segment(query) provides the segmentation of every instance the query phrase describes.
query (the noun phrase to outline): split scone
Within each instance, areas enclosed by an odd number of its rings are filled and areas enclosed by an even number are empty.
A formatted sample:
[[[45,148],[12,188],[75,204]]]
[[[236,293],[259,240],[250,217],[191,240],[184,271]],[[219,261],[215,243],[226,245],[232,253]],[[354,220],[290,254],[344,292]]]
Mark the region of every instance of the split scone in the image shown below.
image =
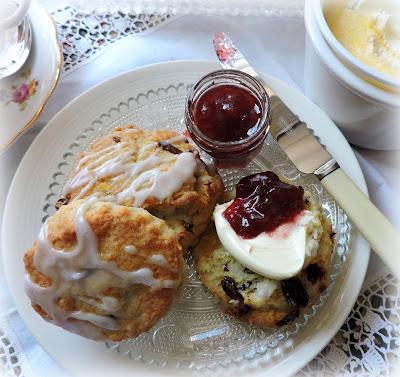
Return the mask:
[[[300,186],[294,186],[280,181],[274,173],[269,172],[252,175],[240,181],[236,189],[236,199],[216,207],[214,217],[217,228],[212,224],[194,249],[195,266],[202,281],[222,306],[223,310],[243,321],[263,327],[274,327],[291,323],[299,314],[301,309],[313,305],[327,286],[333,248],[331,223],[323,214],[321,209]],[[263,233],[263,226],[268,230]]]
[[[62,207],[42,225],[38,239],[26,253],[24,259],[26,272],[25,281],[25,291],[31,300],[33,308],[46,320],[67,330],[85,337],[96,340],[108,339],[114,341],[135,337],[151,328],[169,309],[182,283],[183,261],[181,247],[173,230],[161,219],[156,218],[144,209],[122,206],[109,203],[99,202],[94,198],[85,201],[77,200]]]
[[[148,131],[132,126],[113,129],[110,133],[94,141],[86,152],[83,152],[79,161],[63,191],[65,201],[70,202],[74,200],[96,196],[101,200],[132,207],[141,207],[158,217],[164,219],[176,232],[184,250],[195,243],[198,237],[208,226],[215,205],[223,191],[223,184],[217,172],[209,172],[194,148],[188,141],[186,137],[171,130]]]

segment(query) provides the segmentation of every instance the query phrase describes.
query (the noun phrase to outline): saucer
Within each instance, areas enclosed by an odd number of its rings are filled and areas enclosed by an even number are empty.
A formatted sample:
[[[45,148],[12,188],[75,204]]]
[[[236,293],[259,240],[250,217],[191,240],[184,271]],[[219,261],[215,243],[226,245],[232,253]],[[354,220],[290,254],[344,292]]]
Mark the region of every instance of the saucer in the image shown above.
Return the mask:
[[[62,61],[61,48],[58,41],[56,27],[51,17],[37,0],[32,0],[28,14],[31,24],[33,35],[30,54],[24,65],[15,73],[0,80],[0,154],[36,122],[50,96],[54,90],[59,78]]]

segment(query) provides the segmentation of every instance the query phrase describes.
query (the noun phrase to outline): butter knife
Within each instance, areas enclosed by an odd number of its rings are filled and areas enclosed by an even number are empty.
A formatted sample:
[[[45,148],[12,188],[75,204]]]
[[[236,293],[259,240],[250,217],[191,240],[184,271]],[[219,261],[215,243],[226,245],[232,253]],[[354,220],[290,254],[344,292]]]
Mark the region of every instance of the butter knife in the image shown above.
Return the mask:
[[[372,248],[383,260],[396,276],[400,279],[400,234],[395,228],[354,183],[320,142],[318,138],[285,104],[272,90],[251,66],[226,33],[217,33],[214,38],[214,48],[223,68],[239,70],[257,79],[263,86],[270,97],[272,118],[270,129],[270,133],[277,141],[280,147],[301,172],[316,175],[324,186],[369,243]]]

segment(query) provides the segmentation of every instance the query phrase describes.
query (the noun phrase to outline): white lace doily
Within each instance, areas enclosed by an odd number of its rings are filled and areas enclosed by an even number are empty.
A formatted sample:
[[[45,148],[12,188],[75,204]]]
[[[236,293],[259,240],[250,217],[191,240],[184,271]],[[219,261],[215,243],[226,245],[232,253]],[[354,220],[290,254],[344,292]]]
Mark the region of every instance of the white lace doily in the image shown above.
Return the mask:
[[[366,376],[390,376],[397,375],[400,355],[400,283],[389,273],[374,280],[364,288],[347,320],[334,338],[314,360],[298,372],[298,376],[351,376],[355,375]],[[83,13],[71,7],[67,7],[53,12],[62,46],[64,60],[63,71],[64,75],[92,59],[106,47],[126,36],[141,33],[150,33],[175,17],[168,14],[133,14],[121,12]],[[9,324],[6,314],[0,321],[0,374],[15,377],[32,376],[32,370],[23,370],[22,365],[30,365],[21,361],[25,358],[16,333]],[[291,11],[288,15],[301,14],[301,9],[297,8],[295,12]],[[96,2],[100,6],[103,0],[90,1],[91,8]],[[284,6],[277,12],[284,13]],[[81,1],[81,5],[90,3]],[[172,5],[177,3],[171,0]],[[299,4],[299,0],[293,0]]]
[[[136,14],[119,12],[89,13],[82,13],[71,7],[67,7],[53,12],[52,15],[57,25],[58,35],[62,45],[63,57],[63,63],[62,72],[64,73],[83,63],[87,63],[103,48],[129,35],[139,34],[145,34],[155,30],[172,18],[170,14]]]
[[[2,362],[0,365],[0,372],[8,376],[21,376],[22,372],[19,360],[19,355],[15,348],[15,343],[10,339],[12,339],[11,335],[7,331],[8,325],[5,320],[0,322],[0,358]]]
[[[398,368],[400,352],[400,283],[390,274],[374,280],[360,295],[350,315],[337,334],[325,349],[310,363],[297,374],[300,376],[391,376],[398,375]]]
[[[88,12],[95,10],[98,12],[112,12],[120,10],[126,12],[150,14],[152,13],[187,14],[204,14],[256,16],[263,16],[278,15],[293,16],[301,14],[303,9],[304,0],[247,0],[244,7],[244,0],[144,0],[69,0],[69,3],[81,11]]]

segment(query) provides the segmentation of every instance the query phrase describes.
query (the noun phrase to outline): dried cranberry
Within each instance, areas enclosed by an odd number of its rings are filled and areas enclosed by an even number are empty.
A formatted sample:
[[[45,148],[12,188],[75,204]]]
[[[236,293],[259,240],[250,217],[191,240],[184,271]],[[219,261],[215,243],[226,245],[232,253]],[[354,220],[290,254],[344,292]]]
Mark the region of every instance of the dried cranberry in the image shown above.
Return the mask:
[[[280,281],[282,291],[287,300],[289,304],[299,307],[305,307],[308,303],[309,297],[303,286],[301,282],[297,277],[292,278]]]
[[[185,221],[183,221],[183,225],[184,227],[188,232],[193,233],[193,224],[189,223]]]
[[[157,143],[162,149],[169,152],[173,154],[181,154],[182,152],[182,151],[171,144],[165,141],[161,141]]]
[[[320,280],[324,277],[325,273],[324,269],[318,264],[310,264],[305,270],[305,271],[307,275],[307,280],[313,284],[314,284],[319,280]]]
[[[292,311],[288,314],[281,320],[278,323],[279,326],[282,326],[290,323],[294,321],[299,315],[299,310],[298,308]]]
[[[228,296],[232,299],[237,300],[243,302],[243,297],[238,290],[235,280],[228,276],[224,276],[223,280],[221,280],[221,284],[222,288],[227,295]]]
[[[248,313],[249,313],[252,308],[250,305],[245,304],[243,305],[239,308],[239,311],[238,311],[240,315],[244,315]]]
[[[66,198],[59,198],[55,204],[55,205],[56,210],[58,210],[64,205],[68,204],[68,199]]]

